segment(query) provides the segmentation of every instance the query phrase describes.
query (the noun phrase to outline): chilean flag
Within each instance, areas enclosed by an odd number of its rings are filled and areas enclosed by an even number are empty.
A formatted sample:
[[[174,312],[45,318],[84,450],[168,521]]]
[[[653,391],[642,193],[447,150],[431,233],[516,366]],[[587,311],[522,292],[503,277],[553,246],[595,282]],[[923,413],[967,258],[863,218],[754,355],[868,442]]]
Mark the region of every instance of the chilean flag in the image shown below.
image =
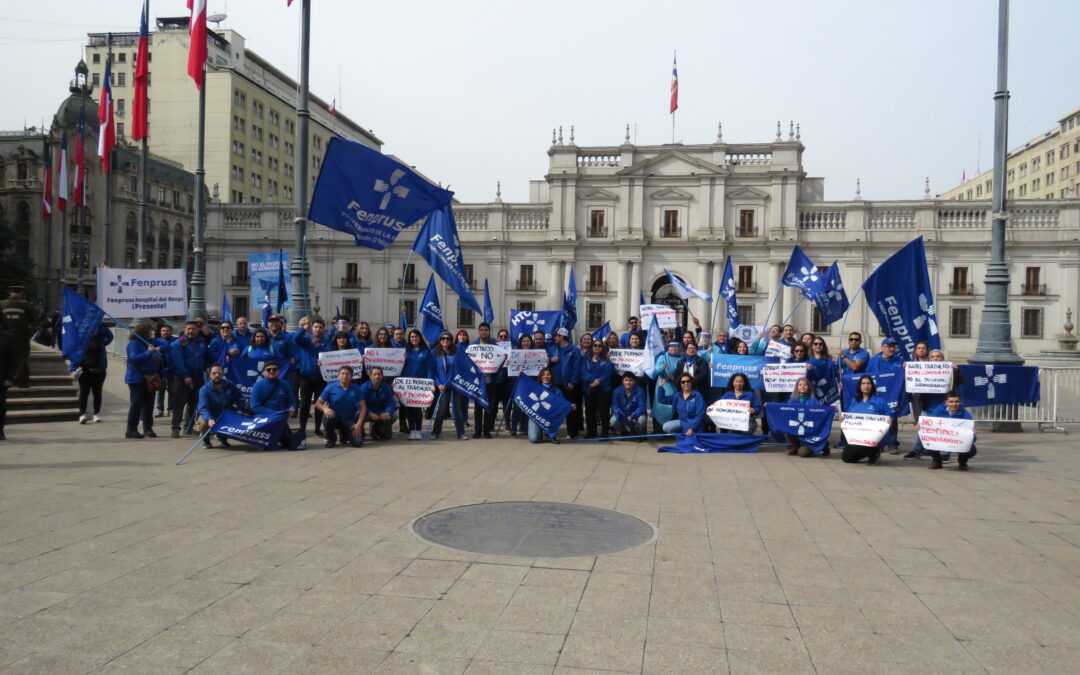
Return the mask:
[[[102,166],[103,172],[107,173],[109,169],[109,156],[115,144],[114,110],[111,79],[111,57],[106,62],[98,114],[99,122],[98,153]]]
[[[676,58],[673,55],[673,62],[672,79],[670,93],[670,109],[669,113],[674,113],[678,108],[678,79]]]
[[[45,144],[45,167],[44,188],[42,206],[42,221],[47,221],[52,209],[52,201],[53,197],[52,190],[52,164],[51,145],[47,141]]]
[[[207,13],[206,0],[188,0],[187,5],[191,13],[189,25],[190,41],[188,65],[188,74],[195,81],[197,89],[202,89],[204,81],[204,69],[208,54],[207,41]]]
[[[75,164],[75,181],[73,189],[73,195],[75,206],[85,206],[85,179],[84,134],[84,119],[81,113],[76,129]]]
[[[57,170],[57,180],[58,186],[57,201],[58,207],[61,212],[65,212],[68,198],[68,181],[66,129],[62,134],[60,145],[59,160]]]
[[[148,119],[147,110],[149,75],[148,26],[149,0],[145,0],[142,12],[136,59],[136,66],[134,76],[134,88],[132,129],[131,136],[133,140],[141,140],[147,136]]]

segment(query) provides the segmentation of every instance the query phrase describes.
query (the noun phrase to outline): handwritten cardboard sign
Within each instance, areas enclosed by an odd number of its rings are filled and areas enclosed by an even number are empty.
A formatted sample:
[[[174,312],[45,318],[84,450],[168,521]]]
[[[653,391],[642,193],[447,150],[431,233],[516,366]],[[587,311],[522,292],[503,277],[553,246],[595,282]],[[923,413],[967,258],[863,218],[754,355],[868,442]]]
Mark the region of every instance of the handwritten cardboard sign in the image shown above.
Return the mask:
[[[709,406],[705,412],[718,428],[739,431],[748,431],[750,422],[751,402],[747,400],[727,399],[720,399]]]
[[[506,364],[507,372],[508,376],[516,376],[523,375],[535,376],[539,374],[540,370],[546,366],[548,361],[546,351],[542,349],[532,349],[530,350],[511,350],[507,359]]]
[[[370,373],[371,369],[377,367],[382,368],[384,376],[389,377],[397,377],[402,371],[405,359],[405,348],[372,348],[365,349],[364,356],[364,365],[366,370]]]
[[[908,393],[924,393],[939,394],[948,392],[951,384],[953,371],[951,362],[917,361],[910,361],[904,363],[905,377],[905,388]]]
[[[507,357],[507,351],[495,344],[471,344],[465,349],[469,356],[482,373],[487,374],[495,373],[501,368]]]
[[[888,431],[891,425],[891,417],[882,415],[844,412],[841,427],[846,439],[849,444],[873,447],[880,443]]]
[[[806,363],[784,363],[782,364],[767,364],[762,367],[761,373],[766,392],[780,392],[789,393],[793,392],[796,383],[799,379],[807,377]]]
[[[974,420],[920,416],[919,421],[919,437],[924,447],[928,450],[941,452],[960,453],[969,452],[974,440]]]
[[[402,406],[413,408],[426,408],[434,402],[434,381],[426,378],[416,378],[398,377],[394,380],[392,388]]]

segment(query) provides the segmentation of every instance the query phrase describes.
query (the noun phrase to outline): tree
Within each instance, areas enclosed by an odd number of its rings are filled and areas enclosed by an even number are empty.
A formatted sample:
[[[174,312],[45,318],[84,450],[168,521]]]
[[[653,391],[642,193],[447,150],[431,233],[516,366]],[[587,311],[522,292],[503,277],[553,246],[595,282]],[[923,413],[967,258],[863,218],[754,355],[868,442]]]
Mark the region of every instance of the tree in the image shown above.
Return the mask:
[[[10,287],[14,285],[21,285],[26,287],[27,298],[33,298],[36,294],[36,286],[32,283],[33,279],[34,262],[28,255],[18,252],[16,247],[17,239],[14,229],[4,220],[0,219],[0,297],[7,297]]]

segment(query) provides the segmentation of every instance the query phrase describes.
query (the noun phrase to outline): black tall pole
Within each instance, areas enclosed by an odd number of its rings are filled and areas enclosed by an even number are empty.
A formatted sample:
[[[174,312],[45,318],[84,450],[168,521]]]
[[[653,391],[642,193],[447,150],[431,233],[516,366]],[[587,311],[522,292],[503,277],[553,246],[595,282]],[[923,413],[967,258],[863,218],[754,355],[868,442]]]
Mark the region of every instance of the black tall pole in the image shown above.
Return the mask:
[[[45,304],[46,308],[54,308],[59,309],[59,305],[54,305],[52,301],[52,295],[53,291],[51,283],[52,267],[52,227],[53,217],[52,212],[54,208],[52,200],[50,200],[48,214],[44,224],[46,236],[46,263],[44,273],[45,297]],[[44,135],[45,151],[52,157],[57,157],[52,152],[50,135]],[[50,166],[46,165],[45,170],[47,174],[43,183],[48,181],[50,178],[49,174],[52,170]]]
[[[115,168],[113,148],[109,148],[106,159],[110,170],[103,173],[105,185],[105,204],[103,230],[101,263],[107,266],[109,262],[110,236],[110,228],[112,213],[112,172]],[[109,31],[107,39],[107,63],[111,63],[112,57],[112,35]],[[110,119],[107,124],[115,125],[115,119]],[[110,87],[111,94],[111,82]]]
[[[205,63],[202,74],[202,86],[199,90],[197,157],[197,164],[195,174],[193,263],[193,270],[190,285],[190,294],[188,312],[188,319],[206,315],[203,237],[205,225],[205,205],[203,199],[205,183],[205,137],[206,91],[207,81]]]
[[[141,140],[141,149],[139,169],[140,179],[137,232],[137,268],[147,268],[145,239],[147,230],[146,225],[149,190],[147,170],[148,160],[148,139],[145,135]]]
[[[289,326],[297,326],[300,319],[309,314],[310,306],[308,283],[309,272],[306,251],[307,208],[309,171],[309,125],[310,121],[309,98],[310,10],[311,0],[301,0],[301,47],[299,85],[297,102],[298,156],[295,193],[295,235],[296,253],[290,265],[291,287],[291,307],[289,313]]]

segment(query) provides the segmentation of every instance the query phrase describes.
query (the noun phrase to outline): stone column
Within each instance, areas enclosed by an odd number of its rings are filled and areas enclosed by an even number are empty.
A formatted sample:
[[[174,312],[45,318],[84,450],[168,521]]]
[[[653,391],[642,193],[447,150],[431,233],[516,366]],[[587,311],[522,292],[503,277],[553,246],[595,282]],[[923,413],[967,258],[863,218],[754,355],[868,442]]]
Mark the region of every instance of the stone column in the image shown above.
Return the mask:
[[[639,314],[637,310],[642,289],[642,263],[640,260],[631,262],[630,305],[634,310],[626,316]],[[647,303],[651,299],[647,297],[646,299]]]
[[[769,270],[768,283],[765,289],[766,297],[766,305],[764,311],[768,312],[768,307],[772,304],[773,294],[779,289],[785,263],[770,262],[768,265]],[[771,316],[767,320],[768,325],[780,323],[784,317],[785,307],[785,299],[783,291],[781,291],[777,300]],[[761,320],[765,319],[765,315],[761,315]]]
[[[613,329],[616,330],[623,328],[618,322],[624,322],[627,317],[637,312],[628,313],[629,302],[628,297],[628,262],[621,260],[617,262],[617,270],[613,282],[616,288],[617,296],[614,315],[609,317],[613,322]]]
[[[562,305],[562,294],[565,290],[563,284],[563,261],[553,259],[549,261],[550,270],[549,287],[546,291],[548,309],[561,309]],[[558,251],[553,249],[552,253],[553,257],[560,254]]]

